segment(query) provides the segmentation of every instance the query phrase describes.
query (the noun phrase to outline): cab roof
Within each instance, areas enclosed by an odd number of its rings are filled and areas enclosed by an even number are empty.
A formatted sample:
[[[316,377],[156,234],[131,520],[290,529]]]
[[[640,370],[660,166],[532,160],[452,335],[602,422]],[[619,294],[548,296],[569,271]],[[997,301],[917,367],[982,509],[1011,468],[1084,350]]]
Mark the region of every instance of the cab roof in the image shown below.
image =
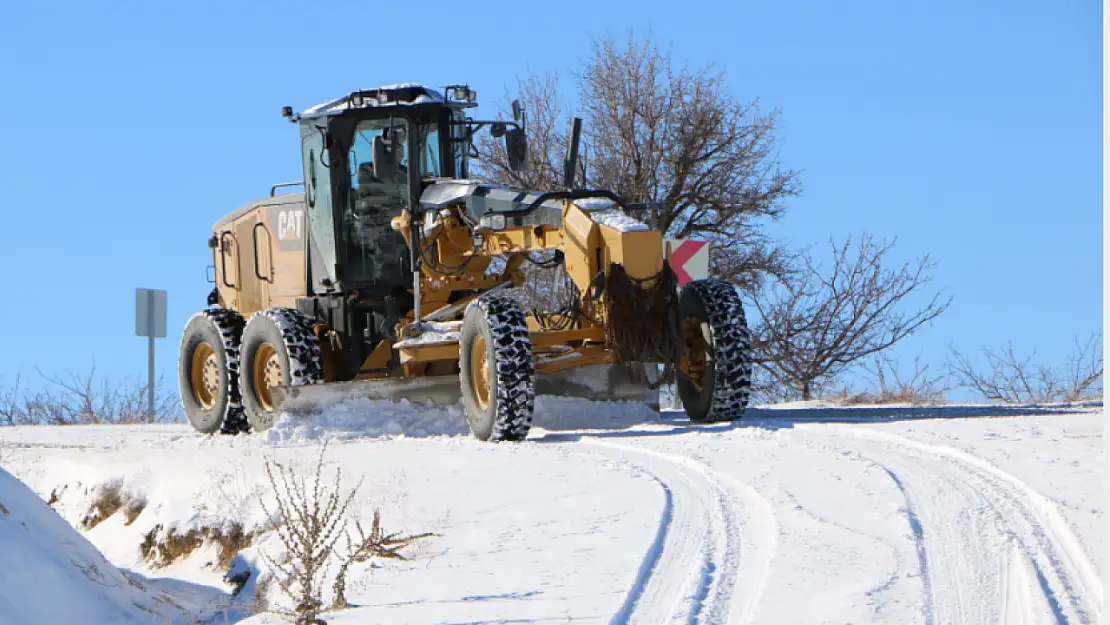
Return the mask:
[[[385,85],[371,89],[363,89],[335,99],[312,106],[301,113],[300,118],[317,118],[335,115],[350,111],[371,108],[413,106],[427,104],[436,104],[462,108],[477,106],[476,94],[465,86],[453,85],[446,87],[447,92],[456,96],[449,98],[437,89],[417,83],[401,83],[403,84]],[[457,99],[461,92],[466,99]]]

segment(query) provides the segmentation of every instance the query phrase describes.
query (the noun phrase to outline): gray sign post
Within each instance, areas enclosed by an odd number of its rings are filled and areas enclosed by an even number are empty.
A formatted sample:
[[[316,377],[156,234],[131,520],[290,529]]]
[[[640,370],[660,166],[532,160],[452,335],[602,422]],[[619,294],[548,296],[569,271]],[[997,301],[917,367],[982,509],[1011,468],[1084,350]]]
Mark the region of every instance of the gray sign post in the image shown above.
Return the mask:
[[[155,361],[155,338],[162,338],[166,337],[167,295],[166,290],[157,290],[136,288],[136,335],[148,337],[148,420],[153,421],[155,408],[154,389]]]

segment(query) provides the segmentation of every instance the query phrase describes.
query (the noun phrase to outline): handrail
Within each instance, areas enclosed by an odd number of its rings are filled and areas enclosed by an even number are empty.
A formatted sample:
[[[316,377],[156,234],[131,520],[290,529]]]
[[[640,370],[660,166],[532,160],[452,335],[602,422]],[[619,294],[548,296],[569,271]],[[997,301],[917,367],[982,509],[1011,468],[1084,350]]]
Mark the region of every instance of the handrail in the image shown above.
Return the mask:
[[[254,269],[257,277],[261,280],[273,284],[272,265],[272,248],[269,230],[263,222],[257,222],[252,229],[252,235],[254,255]],[[260,227],[266,231],[269,256],[271,263],[271,275],[267,278],[261,274],[259,258],[259,249],[257,233]]]
[[[627,211],[628,207],[617,195],[608,190],[575,190],[573,191],[561,191],[547,192],[542,194],[535,200],[530,203],[526,208],[512,211],[496,211],[500,214],[516,216],[524,216],[530,214],[539,208],[544,202],[555,199],[582,199],[594,197],[610,199]]]
[[[231,237],[233,246],[237,248],[237,242],[231,231],[223,231],[220,236],[220,245],[221,269],[221,280],[227,288],[238,290],[239,287],[228,282],[226,262],[227,255],[224,243],[227,237]]]
[[[304,186],[304,181],[297,181],[295,182],[287,182],[277,183],[272,185],[270,195],[272,197],[274,196],[278,188],[286,187],[299,186]]]

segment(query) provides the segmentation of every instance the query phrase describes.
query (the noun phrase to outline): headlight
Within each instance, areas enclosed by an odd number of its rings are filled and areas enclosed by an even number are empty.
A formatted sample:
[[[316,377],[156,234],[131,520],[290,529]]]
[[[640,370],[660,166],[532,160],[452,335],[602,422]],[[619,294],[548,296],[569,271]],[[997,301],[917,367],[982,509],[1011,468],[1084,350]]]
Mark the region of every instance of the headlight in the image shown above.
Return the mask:
[[[494,230],[504,230],[506,225],[505,216],[500,214],[484,215],[480,222],[483,228]]]

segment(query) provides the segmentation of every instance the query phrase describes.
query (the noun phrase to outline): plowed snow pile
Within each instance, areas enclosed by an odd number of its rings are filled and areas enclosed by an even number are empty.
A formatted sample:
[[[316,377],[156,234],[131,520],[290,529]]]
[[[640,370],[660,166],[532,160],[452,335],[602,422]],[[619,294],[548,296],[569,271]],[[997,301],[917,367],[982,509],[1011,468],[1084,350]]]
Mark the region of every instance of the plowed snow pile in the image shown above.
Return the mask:
[[[169,599],[147,590],[142,582],[122,572],[107,560],[96,548],[25,485],[5,470],[0,469],[0,623],[16,625],[55,623],[141,623],[162,622],[165,618],[156,615]]]

